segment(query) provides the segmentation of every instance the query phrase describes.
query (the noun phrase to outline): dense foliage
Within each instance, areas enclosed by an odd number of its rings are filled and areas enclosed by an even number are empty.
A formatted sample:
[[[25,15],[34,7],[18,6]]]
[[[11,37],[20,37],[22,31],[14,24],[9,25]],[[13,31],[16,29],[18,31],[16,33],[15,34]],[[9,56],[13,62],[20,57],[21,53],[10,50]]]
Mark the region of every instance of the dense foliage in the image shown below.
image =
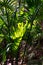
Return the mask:
[[[24,40],[27,42],[25,43],[29,43],[27,44],[31,46],[32,44],[33,46],[37,45],[36,41],[37,43],[37,40],[43,39],[43,25],[40,24],[41,22],[43,24],[43,0],[0,0],[0,56],[3,56],[1,57],[0,58],[1,59],[3,60],[0,60],[5,62],[6,60],[7,54],[12,54],[10,55],[14,58],[15,56],[17,59],[18,55],[19,47],[21,45],[21,41]],[[38,46],[39,48],[41,47],[39,46]]]

